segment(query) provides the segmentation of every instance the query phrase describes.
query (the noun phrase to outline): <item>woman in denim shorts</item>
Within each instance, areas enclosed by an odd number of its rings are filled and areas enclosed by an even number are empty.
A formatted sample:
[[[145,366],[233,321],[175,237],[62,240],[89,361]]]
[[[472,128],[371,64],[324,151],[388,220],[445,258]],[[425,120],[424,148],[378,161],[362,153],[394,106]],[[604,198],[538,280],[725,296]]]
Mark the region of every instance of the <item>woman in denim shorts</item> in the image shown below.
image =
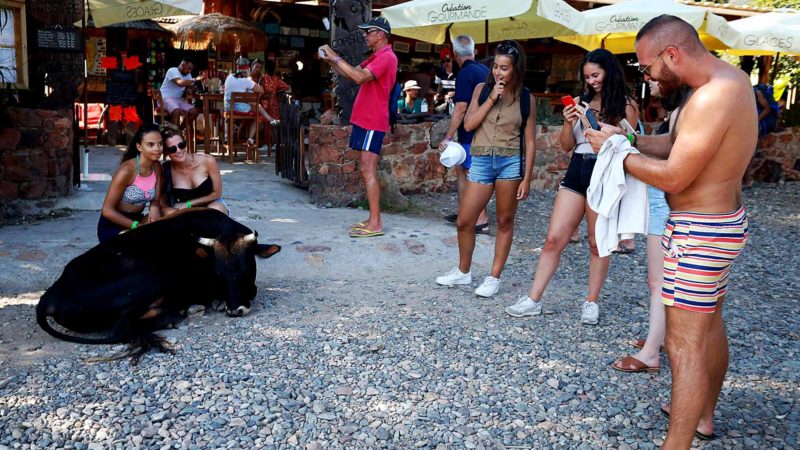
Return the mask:
[[[633,340],[633,346],[640,349],[638,353],[624,357],[614,361],[611,366],[615,369],[624,372],[649,372],[658,370],[660,366],[660,350],[663,344],[666,330],[665,315],[665,307],[661,299],[664,257],[661,240],[670,211],[663,192],[655,188],[647,186],[649,211],[647,245],[648,275],[648,285],[650,292],[649,324],[647,338]],[[667,111],[671,111],[664,117],[664,121],[654,134],[665,134],[670,132],[674,127],[682,103],[688,96],[689,92],[688,87],[684,87],[667,97],[662,98],[662,103]],[[649,80],[651,96],[661,97],[658,82]]]
[[[597,301],[608,271],[609,257],[599,258],[595,240],[595,226],[597,214],[588,207],[586,195],[596,160],[596,156],[584,135],[584,112],[590,108],[600,122],[616,125],[624,118],[634,126],[638,120],[638,109],[634,100],[628,95],[622,69],[616,57],[607,50],[598,49],[590,52],[584,57],[580,67],[582,90],[580,97],[574,98],[574,106],[566,106],[563,113],[565,121],[560,138],[562,147],[565,152],[573,151],[573,155],[555,200],[546,239],[529,295],[520,297],[516,304],[506,308],[507,313],[515,317],[541,315],[542,307],[541,302],[543,293],[559,264],[562,251],[568,244],[571,235],[586,214],[590,252],[588,293],[581,309],[581,323],[597,325],[599,314]]]
[[[535,100],[530,94],[531,111],[523,128],[520,98],[526,92],[523,88],[526,60],[524,49],[515,41],[503,41],[496,48],[492,69],[487,82],[476,86],[464,120],[464,128],[468,131],[476,130],[470,149],[472,160],[464,193],[460,200],[457,222],[459,251],[459,264],[448,273],[435,279],[438,284],[449,286],[472,283],[471,271],[472,257],[475,245],[475,227],[479,215],[486,206],[494,193],[496,197],[496,211],[497,231],[494,256],[491,273],[475,291],[477,296],[490,297],[499,291],[500,278],[512,244],[516,211],[518,202],[528,197],[535,154]],[[485,101],[481,103],[480,99],[484,86],[489,94]]]

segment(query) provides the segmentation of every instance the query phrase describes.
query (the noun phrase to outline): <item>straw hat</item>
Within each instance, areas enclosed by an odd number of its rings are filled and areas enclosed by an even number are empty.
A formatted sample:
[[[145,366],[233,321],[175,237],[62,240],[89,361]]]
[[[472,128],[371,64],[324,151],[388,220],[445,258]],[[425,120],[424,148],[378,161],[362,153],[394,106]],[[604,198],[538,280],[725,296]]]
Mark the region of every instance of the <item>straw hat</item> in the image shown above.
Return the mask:
[[[463,146],[454,141],[450,141],[440,155],[440,163],[446,167],[450,168],[456,165],[461,164],[466,160],[466,152]]]
[[[416,89],[417,90],[421,89],[416,80],[409,80],[404,83],[404,86],[403,91],[412,90]]]

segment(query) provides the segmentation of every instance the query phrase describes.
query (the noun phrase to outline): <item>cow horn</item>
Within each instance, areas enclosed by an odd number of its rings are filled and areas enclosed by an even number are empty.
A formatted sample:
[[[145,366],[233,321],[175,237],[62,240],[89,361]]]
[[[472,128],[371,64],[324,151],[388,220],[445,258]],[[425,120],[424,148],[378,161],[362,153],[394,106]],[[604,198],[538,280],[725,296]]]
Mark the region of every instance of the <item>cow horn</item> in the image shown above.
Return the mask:
[[[198,239],[198,243],[205,246],[212,247],[213,247],[216,242],[216,239],[214,239],[199,237]]]
[[[254,232],[252,233],[247,235],[243,237],[244,242],[246,243],[255,242],[257,238],[256,233]]]

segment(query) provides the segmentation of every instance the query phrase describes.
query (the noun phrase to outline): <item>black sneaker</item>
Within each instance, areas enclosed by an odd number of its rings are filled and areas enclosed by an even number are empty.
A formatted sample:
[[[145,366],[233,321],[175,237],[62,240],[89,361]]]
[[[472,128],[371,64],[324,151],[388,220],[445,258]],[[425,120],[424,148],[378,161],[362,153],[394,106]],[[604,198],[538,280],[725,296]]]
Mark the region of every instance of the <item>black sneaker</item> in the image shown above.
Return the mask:
[[[445,220],[449,222],[454,223],[457,221],[457,214],[451,214],[446,216],[445,215]]]

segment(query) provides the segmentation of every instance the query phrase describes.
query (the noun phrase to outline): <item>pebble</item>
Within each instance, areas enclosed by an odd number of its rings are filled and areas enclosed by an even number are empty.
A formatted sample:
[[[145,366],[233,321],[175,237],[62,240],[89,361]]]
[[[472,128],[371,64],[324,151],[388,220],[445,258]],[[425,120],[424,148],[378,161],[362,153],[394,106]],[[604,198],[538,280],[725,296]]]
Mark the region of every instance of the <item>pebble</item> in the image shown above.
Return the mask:
[[[438,287],[427,272],[409,280],[363,268],[375,280],[321,279],[301,272],[294,280],[259,275],[257,296],[250,316],[233,319],[209,309],[186,330],[175,330],[176,355],[148,352],[135,367],[126,359],[88,365],[82,358],[108,355],[125,346],[85,346],[63,343],[43,362],[0,361],[0,402],[0,450],[46,448],[99,449],[133,448],[164,449],[246,448],[319,450],[336,448],[423,449],[654,449],[662,444],[667,424],[657,405],[668,400],[671,378],[666,357],[661,371],[650,374],[621,374],[607,367],[616,358],[632,352],[630,341],[647,333],[646,243],[638,237],[634,255],[612,256],[609,278],[600,296],[600,325],[579,325],[580,301],[585,296],[588,252],[585,238],[567,248],[544,298],[547,315],[522,319],[509,318],[502,309],[528,288],[545,238],[554,194],[534,192],[519,207],[515,240],[497,297],[477,300],[472,292],[492,261],[475,259],[472,286]],[[731,351],[730,369],[715,416],[719,439],[700,448],[799,448],[800,361],[798,320],[800,281],[785,274],[800,273],[800,213],[800,182],[757,188],[743,194],[751,225],[750,243],[732,272],[725,316]],[[399,252],[427,261],[440,261],[444,273],[456,259],[455,247],[442,252],[430,242],[427,228],[406,226],[410,218],[387,214],[385,242],[363,242],[365,252],[394,241]],[[409,197],[423,206],[412,211],[438,220],[456,204],[452,194]],[[311,242],[305,250],[333,258],[338,249],[335,242]],[[35,328],[33,307],[16,311]],[[280,253],[266,264],[280,264]]]

